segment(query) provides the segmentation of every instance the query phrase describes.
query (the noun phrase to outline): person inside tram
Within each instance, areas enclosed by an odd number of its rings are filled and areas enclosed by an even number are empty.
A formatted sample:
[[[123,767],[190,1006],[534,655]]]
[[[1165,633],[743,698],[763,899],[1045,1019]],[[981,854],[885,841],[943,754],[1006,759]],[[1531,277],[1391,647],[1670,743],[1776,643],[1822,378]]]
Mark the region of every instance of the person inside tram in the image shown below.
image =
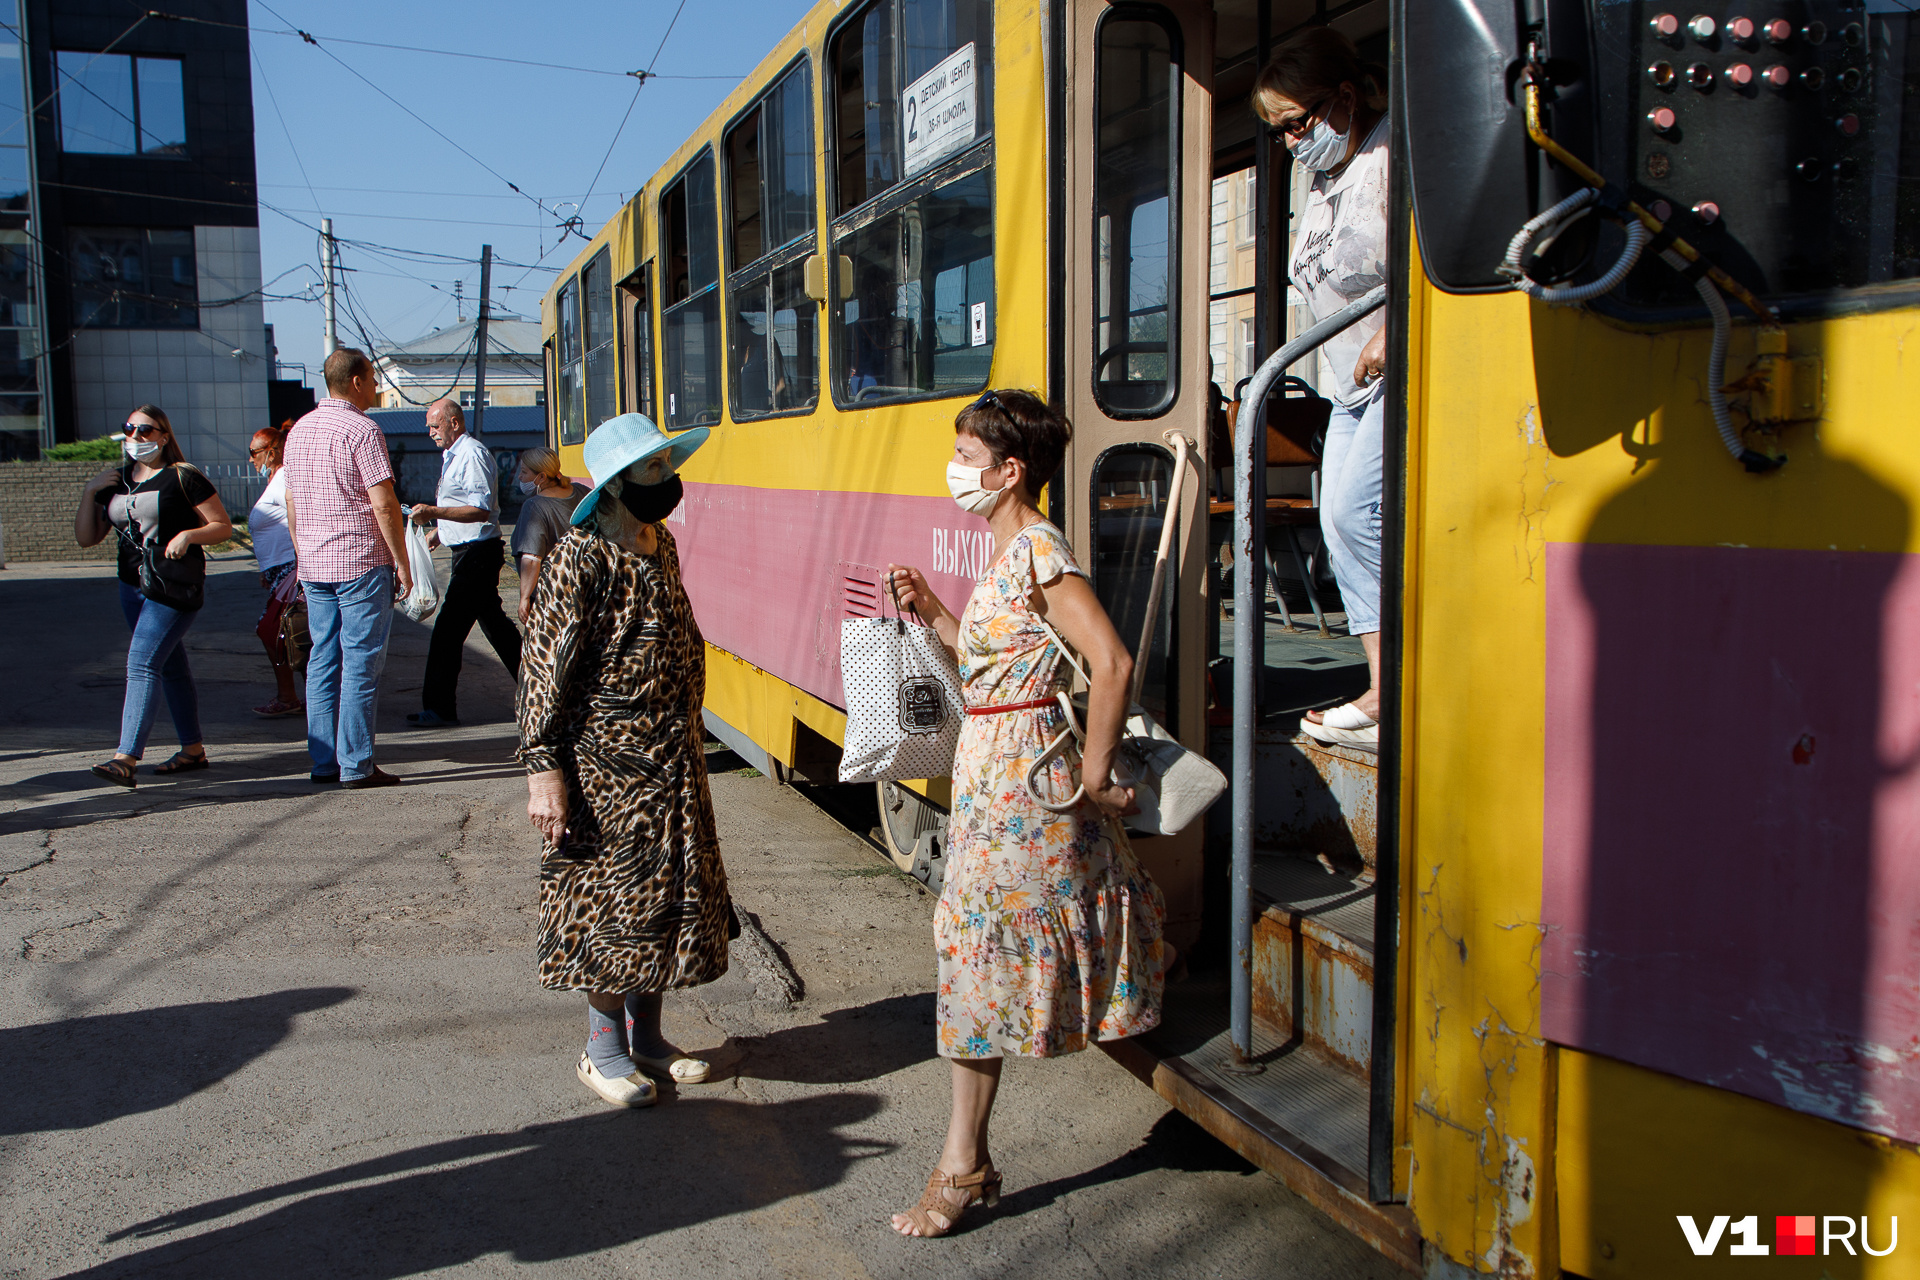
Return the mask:
[[[953,792],[946,876],[933,921],[938,967],[937,1052],[952,1061],[952,1112],[945,1144],[920,1202],[891,1220],[907,1236],[945,1236],[975,1202],[995,1203],[1002,1184],[988,1151],[988,1126],[1005,1055],[1050,1058],[1147,1031],[1158,1024],[1171,947],[1163,941],[1164,898],[1133,852],[1117,820],[1132,809],[1133,791],[1115,782],[1111,770],[1128,703],[1132,660],[1062,533],[1038,509],[1039,493],[1061,465],[1071,432],[1065,417],[1031,392],[990,390],[958,415],[948,488],[962,511],[988,519],[996,556],[959,616],[947,610],[918,568],[888,566],[901,606],[915,608],[957,660],[967,708],[951,773]],[[1083,656],[1090,682],[1085,745],[1078,763],[1083,796],[1064,816],[1042,808],[1026,788],[1029,769],[1064,727],[1055,696],[1070,679],[1060,639]],[[1045,773],[1049,795],[1061,801],[1075,792],[1074,771],[1067,760],[1054,760]]]
[[[1387,279],[1388,209],[1388,134],[1384,68],[1364,62],[1350,38],[1329,26],[1309,28],[1281,44],[1260,74],[1253,93],[1255,111],[1299,164],[1314,174],[1309,193],[1296,223],[1288,277],[1317,323],[1381,285]],[[1369,688],[1358,698],[1329,710],[1309,712],[1301,728],[1320,741],[1367,745],[1378,742],[1383,459],[1386,353],[1384,311],[1377,311],[1325,343],[1319,350],[1319,390],[1333,402],[1321,463],[1321,532],[1346,611],[1349,634],[1360,637],[1368,660]]]

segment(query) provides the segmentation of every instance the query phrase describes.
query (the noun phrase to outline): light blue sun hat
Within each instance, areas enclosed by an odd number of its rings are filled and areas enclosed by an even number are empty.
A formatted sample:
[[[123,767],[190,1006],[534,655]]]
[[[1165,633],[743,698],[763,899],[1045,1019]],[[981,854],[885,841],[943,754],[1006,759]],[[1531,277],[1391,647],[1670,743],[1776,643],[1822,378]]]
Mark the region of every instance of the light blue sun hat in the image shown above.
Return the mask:
[[[608,420],[589,435],[583,450],[583,458],[595,485],[576,507],[571,518],[572,526],[584,525],[591,519],[598,500],[608,482],[632,465],[666,449],[669,453],[669,466],[676,471],[709,438],[710,429],[702,427],[669,436],[647,417],[637,413],[627,413]]]

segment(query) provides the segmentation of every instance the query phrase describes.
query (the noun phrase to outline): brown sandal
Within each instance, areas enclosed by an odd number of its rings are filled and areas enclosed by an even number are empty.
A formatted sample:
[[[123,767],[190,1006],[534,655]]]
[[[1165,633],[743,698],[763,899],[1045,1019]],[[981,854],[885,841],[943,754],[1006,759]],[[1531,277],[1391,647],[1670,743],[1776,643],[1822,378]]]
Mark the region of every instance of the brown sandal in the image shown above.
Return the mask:
[[[954,1176],[936,1167],[919,1202],[904,1214],[921,1238],[933,1238],[946,1235],[957,1227],[964,1212],[978,1202],[993,1208],[1000,1198],[1001,1176],[988,1162],[969,1174]],[[957,1204],[941,1193],[948,1188],[965,1192],[968,1197]],[[936,1212],[948,1221],[948,1226],[942,1227],[930,1216]]]

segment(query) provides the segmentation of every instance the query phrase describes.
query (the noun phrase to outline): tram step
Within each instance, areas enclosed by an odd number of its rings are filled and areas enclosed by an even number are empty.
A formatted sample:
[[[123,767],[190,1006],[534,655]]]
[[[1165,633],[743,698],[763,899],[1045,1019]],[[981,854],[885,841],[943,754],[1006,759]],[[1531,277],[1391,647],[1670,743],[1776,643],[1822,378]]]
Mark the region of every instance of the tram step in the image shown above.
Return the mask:
[[[1374,885],[1368,880],[1330,873],[1313,859],[1283,854],[1256,855],[1253,872],[1255,906],[1252,1003],[1256,1017],[1272,1024],[1284,1038],[1298,1040],[1363,1083],[1369,1071],[1373,990]]]
[[[1376,864],[1376,833],[1378,754],[1372,749],[1323,744],[1300,733],[1288,722],[1255,731],[1255,847],[1288,848],[1324,856],[1342,873],[1370,875]],[[1210,757],[1231,777],[1232,747],[1230,727],[1214,727],[1210,740]],[[1231,805],[1221,802],[1209,812],[1209,837],[1225,848],[1231,839]]]

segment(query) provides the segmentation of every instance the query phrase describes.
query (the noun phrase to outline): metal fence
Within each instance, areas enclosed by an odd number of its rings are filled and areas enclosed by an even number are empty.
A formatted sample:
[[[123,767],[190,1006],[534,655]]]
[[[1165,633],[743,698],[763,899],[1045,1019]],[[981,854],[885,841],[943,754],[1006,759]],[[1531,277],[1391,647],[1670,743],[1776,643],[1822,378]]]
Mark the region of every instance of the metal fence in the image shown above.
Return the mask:
[[[389,455],[396,478],[396,494],[404,504],[431,503],[436,495],[442,456],[439,451],[389,447]],[[258,474],[251,463],[207,463],[198,467],[215,485],[232,520],[243,522],[268,482]],[[522,500],[516,486],[519,451],[505,448],[493,450],[497,467],[496,491],[503,514],[516,511]]]
[[[251,463],[205,463],[196,465],[214,484],[231,519],[238,523],[244,521],[266,486],[267,481],[258,474]]]

